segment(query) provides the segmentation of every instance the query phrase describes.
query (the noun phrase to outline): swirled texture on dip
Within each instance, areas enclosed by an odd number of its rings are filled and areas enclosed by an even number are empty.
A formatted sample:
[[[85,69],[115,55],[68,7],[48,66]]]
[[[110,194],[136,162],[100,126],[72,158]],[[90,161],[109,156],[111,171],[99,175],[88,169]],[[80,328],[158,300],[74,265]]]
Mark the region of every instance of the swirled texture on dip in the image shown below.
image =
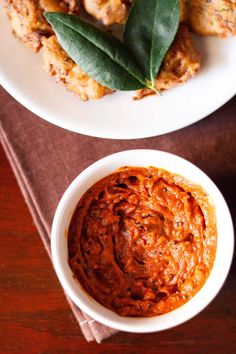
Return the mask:
[[[200,186],[196,186],[182,177],[157,168],[124,167],[99,181],[86,192],[78,203],[71,222],[68,235],[69,257],[69,264],[75,276],[86,291],[91,296],[104,306],[123,316],[155,316],[171,311],[188,301],[203,285],[208,277],[214,263],[217,241],[216,224],[214,207],[209,196]]]

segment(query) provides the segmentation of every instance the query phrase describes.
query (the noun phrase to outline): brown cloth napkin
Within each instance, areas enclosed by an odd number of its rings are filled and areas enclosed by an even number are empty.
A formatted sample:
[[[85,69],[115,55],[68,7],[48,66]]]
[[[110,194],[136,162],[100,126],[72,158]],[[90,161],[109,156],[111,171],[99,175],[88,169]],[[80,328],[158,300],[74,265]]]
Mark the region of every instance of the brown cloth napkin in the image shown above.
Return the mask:
[[[165,135],[147,139],[121,141],[94,138],[73,133],[49,124],[31,113],[9,96],[4,90],[0,88],[0,136],[3,147],[7,155],[38,230],[50,256],[50,230],[54,213],[60,198],[71,181],[84,169],[98,159],[112,153],[124,150],[138,148],[159,149],[177,154],[191,161],[202,169],[221,186],[226,186],[225,193],[234,186],[236,146],[236,97],[209,117],[187,128]],[[68,299],[73,312],[79,323],[85,338],[89,341],[95,340],[99,342],[117,332],[100,324],[83,313]]]

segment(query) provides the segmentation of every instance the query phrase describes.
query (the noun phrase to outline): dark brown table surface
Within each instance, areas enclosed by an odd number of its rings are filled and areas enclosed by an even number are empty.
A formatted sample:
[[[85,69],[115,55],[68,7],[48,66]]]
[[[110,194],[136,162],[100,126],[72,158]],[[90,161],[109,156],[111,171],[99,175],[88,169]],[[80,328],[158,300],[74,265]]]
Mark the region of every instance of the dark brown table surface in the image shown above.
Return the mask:
[[[124,353],[146,354],[187,353],[236,353],[236,302],[235,298],[236,286],[236,279],[235,260],[224,287],[212,303],[199,315],[185,324],[164,332],[144,335],[120,333],[106,340],[102,344],[90,343],[86,342],[69,307],[32,220],[10,167],[2,149],[0,148],[0,273],[0,353]],[[235,176],[231,174],[236,168],[228,169],[224,175],[225,156],[218,154],[218,158],[222,159],[221,163],[222,169],[219,173],[213,176],[215,181],[227,200],[233,216],[235,216]],[[234,148],[231,154],[235,154]]]

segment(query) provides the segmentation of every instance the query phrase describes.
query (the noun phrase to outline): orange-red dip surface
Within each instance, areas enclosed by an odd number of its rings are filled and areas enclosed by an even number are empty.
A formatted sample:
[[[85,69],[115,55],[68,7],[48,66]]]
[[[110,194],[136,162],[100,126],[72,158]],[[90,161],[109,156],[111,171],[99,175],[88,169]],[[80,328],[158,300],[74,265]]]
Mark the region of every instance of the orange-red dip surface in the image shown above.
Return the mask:
[[[88,294],[106,307],[123,316],[154,316],[168,312],[178,307],[190,299],[203,285],[208,277],[214,263],[217,241],[216,224],[214,207],[210,198],[202,188],[193,184],[182,177],[154,167],[143,168],[131,167],[125,167],[104,178],[91,187],[83,196],[79,202],[73,215],[68,234],[69,258],[69,264],[75,276]]]

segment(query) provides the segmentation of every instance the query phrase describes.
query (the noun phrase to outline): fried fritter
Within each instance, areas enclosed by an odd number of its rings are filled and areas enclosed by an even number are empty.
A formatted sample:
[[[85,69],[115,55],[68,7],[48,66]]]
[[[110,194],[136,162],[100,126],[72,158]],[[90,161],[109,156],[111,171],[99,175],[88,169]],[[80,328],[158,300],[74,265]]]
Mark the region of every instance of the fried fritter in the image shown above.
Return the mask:
[[[73,60],[69,58],[65,51],[62,48],[57,40],[55,35],[48,38],[43,38],[43,52],[44,66],[47,72],[52,76],[56,76],[57,81],[64,83],[67,89],[79,95],[81,99],[85,101],[89,99],[99,99],[108,94],[112,93],[112,90],[108,89],[92,79],[75,64]]]
[[[223,38],[236,35],[236,0],[180,0],[180,21],[188,23],[192,30],[204,36],[213,35]],[[82,0],[86,11],[97,19],[102,21],[106,25],[119,24],[123,24],[127,17],[132,0],[124,1],[126,0]]]
[[[177,84],[186,82],[189,78],[193,77],[199,71],[200,67],[200,53],[195,49],[193,41],[190,33],[186,25],[181,24],[174,42],[168,52],[165,58],[160,72],[156,80],[156,88],[161,91],[166,90],[171,88]]]
[[[83,0],[83,4],[86,11],[97,19],[103,22],[104,25],[120,24],[124,23],[128,15],[129,10],[132,2],[132,0]],[[182,22],[186,17],[186,9],[185,4],[187,0],[180,0],[181,18]]]
[[[43,15],[45,11],[72,13],[78,13],[78,9],[77,0],[61,0],[63,1],[55,0],[5,0],[5,5],[7,12],[9,18],[12,24],[13,32],[14,30],[15,35],[23,41],[27,47],[31,48],[35,53],[42,47],[41,41],[42,37],[48,37],[53,34],[52,28],[50,26]]]
[[[188,14],[188,10],[187,6],[188,0],[180,0],[180,22],[187,22]]]
[[[129,9],[129,5],[131,4],[132,0],[129,1],[125,0],[83,0],[83,4],[85,9],[88,13],[104,23],[104,25],[120,24],[124,23],[127,17]]]
[[[157,77],[155,82],[155,86],[158,91],[161,91],[170,89],[178,84],[186,82],[189,79],[197,74],[200,69],[200,56],[199,52],[195,49],[193,41],[187,26],[183,24],[181,24],[174,42],[168,52],[165,58],[160,71]],[[149,89],[145,89],[137,92],[137,99],[141,98],[152,93]]]
[[[213,35],[224,38],[236,35],[236,0],[216,0],[212,1],[202,0],[188,0],[188,6],[187,10],[188,16],[188,22],[192,29],[196,32],[204,36]]]

